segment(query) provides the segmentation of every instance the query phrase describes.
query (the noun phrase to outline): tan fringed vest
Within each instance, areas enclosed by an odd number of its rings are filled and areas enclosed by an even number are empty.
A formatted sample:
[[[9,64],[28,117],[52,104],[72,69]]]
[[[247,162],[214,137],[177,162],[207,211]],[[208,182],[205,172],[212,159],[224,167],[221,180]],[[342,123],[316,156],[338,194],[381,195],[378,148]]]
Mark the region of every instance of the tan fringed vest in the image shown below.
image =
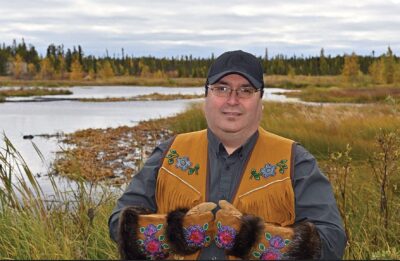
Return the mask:
[[[242,174],[241,181],[233,197],[233,205],[243,213],[256,215],[262,218],[267,222],[285,226],[293,224],[295,219],[294,195],[291,178],[293,171],[293,141],[276,135],[259,128],[259,136]],[[165,157],[158,174],[156,189],[156,201],[158,208],[158,213],[167,213],[180,207],[191,208],[202,202],[206,202],[208,193],[207,189],[208,179],[207,163],[208,149],[207,130],[177,135]],[[198,258],[199,252],[184,258],[192,260]]]

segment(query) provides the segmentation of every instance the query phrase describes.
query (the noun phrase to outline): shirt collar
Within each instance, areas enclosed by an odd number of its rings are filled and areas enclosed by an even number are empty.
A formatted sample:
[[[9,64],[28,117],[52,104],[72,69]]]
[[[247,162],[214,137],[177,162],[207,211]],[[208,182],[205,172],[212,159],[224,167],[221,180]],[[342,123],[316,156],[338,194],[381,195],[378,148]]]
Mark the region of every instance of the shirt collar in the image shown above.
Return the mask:
[[[225,149],[222,143],[218,138],[211,130],[209,127],[207,130],[207,134],[210,152],[214,154],[215,155],[220,155],[225,152],[226,153]],[[256,132],[252,135],[250,137],[245,143],[236,150],[233,154],[239,153],[240,158],[244,155],[249,155],[255,144],[259,135],[259,133],[257,129]]]

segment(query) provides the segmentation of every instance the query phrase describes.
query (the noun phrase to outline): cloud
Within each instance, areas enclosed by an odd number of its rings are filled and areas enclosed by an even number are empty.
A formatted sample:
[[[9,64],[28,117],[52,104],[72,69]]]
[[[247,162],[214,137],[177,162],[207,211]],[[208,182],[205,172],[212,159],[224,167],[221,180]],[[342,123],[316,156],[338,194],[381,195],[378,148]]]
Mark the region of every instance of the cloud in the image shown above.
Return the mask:
[[[124,47],[127,54],[142,55],[171,56],[186,54],[208,57],[212,53],[218,54],[228,49],[244,49],[263,56],[266,47],[271,55],[278,54],[317,55],[323,46],[328,54],[340,54],[353,51],[362,54],[369,54],[372,50],[383,53],[390,44],[396,54],[400,47],[400,0],[327,0],[317,2],[313,0],[294,0],[288,1],[254,0],[245,1],[233,0],[205,1],[184,0],[156,1],[100,0],[41,0],[35,1],[16,0],[3,3],[0,12],[0,39],[8,44],[14,39],[24,38],[26,42],[34,44],[43,54],[49,44],[63,44],[67,47],[81,45],[87,54],[103,55],[106,49],[118,53]]]

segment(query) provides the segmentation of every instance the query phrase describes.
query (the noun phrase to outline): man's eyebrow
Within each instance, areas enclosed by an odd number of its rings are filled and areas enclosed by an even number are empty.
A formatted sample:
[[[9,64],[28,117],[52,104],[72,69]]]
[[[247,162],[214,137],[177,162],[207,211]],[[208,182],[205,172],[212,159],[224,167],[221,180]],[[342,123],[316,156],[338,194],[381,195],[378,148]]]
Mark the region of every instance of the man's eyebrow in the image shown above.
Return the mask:
[[[228,83],[227,82],[223,80],[219,80],[217,83],[221,84],[225,84],[228,85]]]

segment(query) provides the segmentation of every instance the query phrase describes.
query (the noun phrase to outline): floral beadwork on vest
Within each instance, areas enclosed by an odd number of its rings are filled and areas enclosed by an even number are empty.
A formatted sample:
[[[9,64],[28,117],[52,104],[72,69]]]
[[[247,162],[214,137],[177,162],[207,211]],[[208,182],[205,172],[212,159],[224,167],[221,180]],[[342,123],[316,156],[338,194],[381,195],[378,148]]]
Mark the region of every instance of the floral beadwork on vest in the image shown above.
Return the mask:
[[[180,157],[176,150],[172,149],[171,149],[166,157],[168,160],[168,164],[172,165],[176,161],[175,167],[182,170],[183,171],[188,171],[189,176],[190,175],[194,174],[198,175],[198,171],[200,167],[198,163],[193,167],[190,166],[192,166],[192,162],[190,162],[189,157],[186,156]]]
[[[290,240],[286,239],[281,238],[283,237],[277,236],[272,236],[269,232],[265,233],[265,238],[269,244],[269,246],[267,249],[263,243],[259,243],[258,248],[259,251],[253,251],[253,256],[261,260],[279,260],[285,258],[285,254],[281,252],[281,248],[282,249],[290,243]]]
[[[256,180],[260,180],[260,178],[261,176],[265,178],[271,177],[275,175],[276,174],[276,170],[279,169],[279,173],[284,174],[285,170],[288,169],[287,164],[286,165],[287,161],[288,160],[284,159],[274,165],[269,163],[265,164],[266,165],[262,168],[261,168],[259,172],[256,171],[256,169],[252,169],[250,179],[254,178]]]
[[[217,247],[225,249],[232,249],[233,245],[234,245],[235,239],[237,232],[233,227],[227,226],[222,225],[220,221],[218,221],[217,224],[217,229],[218,229],[217,233],[215,237],[215,242]]]
[[[189,247],[196,247],[201,248],[205,246],[211,241],[210,237],[206,235],[206,231],[207,231],[209,227],[208,223],[207,223],[202,226],[198,225],[192,225],[186,228],[184,228],[184,236],[187,243]]]
[[[157,232],[161,230],[164,224],[158,224],[157,226],[153,224],[150,224],[145,227],[140,227],[139,232],[145,236],[145,239],[138,239],[137,242],[141,248],[141,251],[145,254],[147,258],[152,259],[164,259],[168,257],[168,252],[164,251],[169,249],[169,245],[165,242],[164,244],[165,236],[163,235],[156,236]]]

